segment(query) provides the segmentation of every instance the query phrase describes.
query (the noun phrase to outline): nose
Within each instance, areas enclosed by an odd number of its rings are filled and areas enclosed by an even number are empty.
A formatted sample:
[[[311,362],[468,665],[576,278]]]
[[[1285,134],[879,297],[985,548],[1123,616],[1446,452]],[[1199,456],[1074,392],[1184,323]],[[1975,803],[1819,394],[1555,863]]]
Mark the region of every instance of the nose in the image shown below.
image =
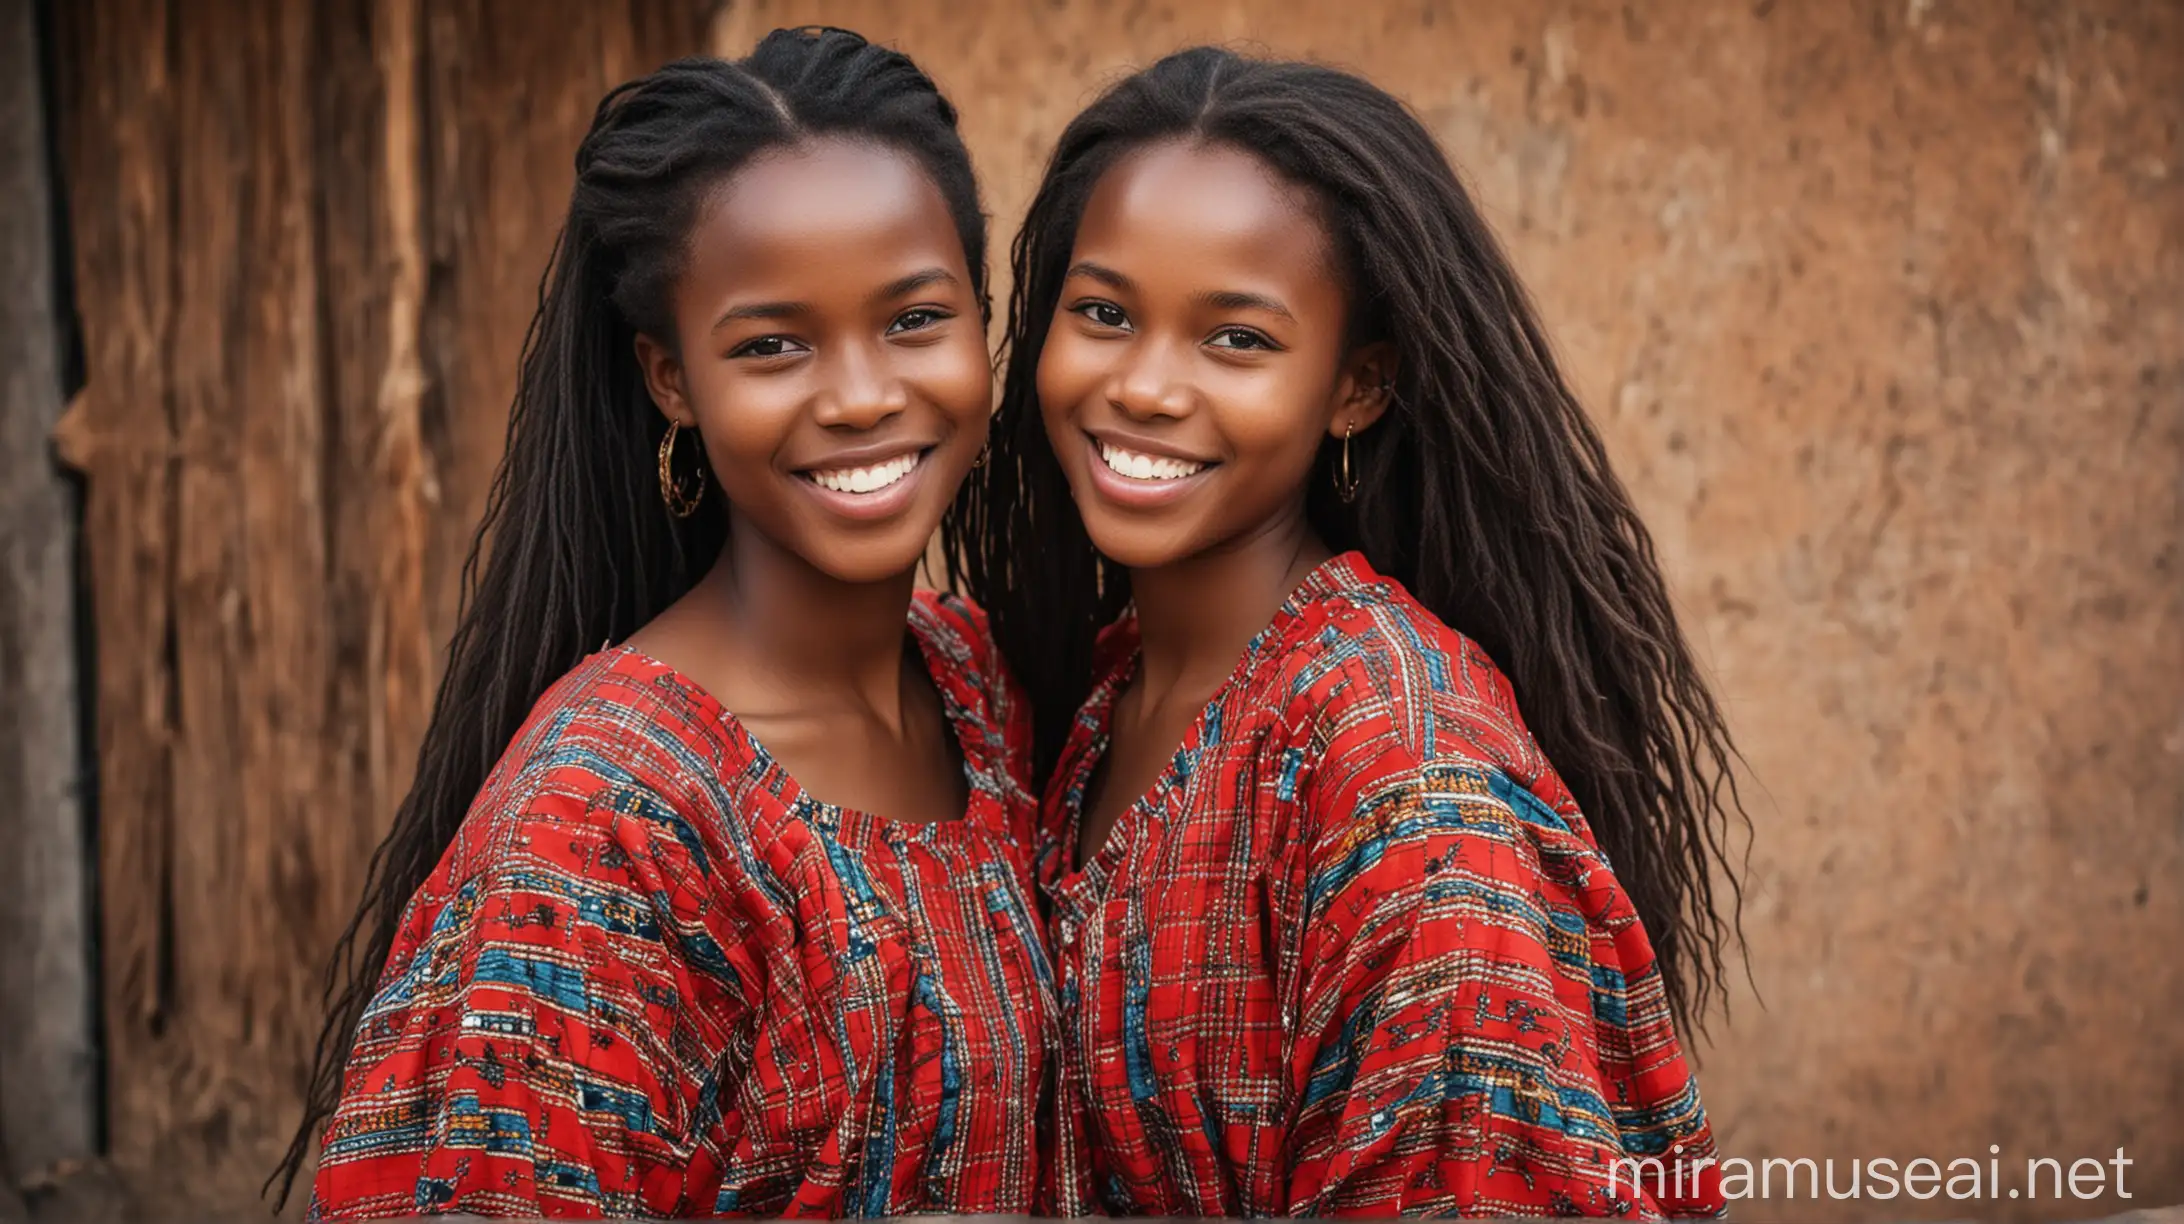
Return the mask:
[[[1162,417],[1179,418],[1190,414],[1195,396],[1184,375],[1185,363],[1172,344],[1142,343],[1133,346],[1129,356],[1116,370],[1107,391],[1108,400],[1118,411],[1135,420],[1149,420]]]
[[[859,344],[837,348],[837,356],[827,384],[818,398],[816,417],[822,426],[849,431],[867,431],[908,408],[909,396],[905,383],[890,369],[884,357]]]

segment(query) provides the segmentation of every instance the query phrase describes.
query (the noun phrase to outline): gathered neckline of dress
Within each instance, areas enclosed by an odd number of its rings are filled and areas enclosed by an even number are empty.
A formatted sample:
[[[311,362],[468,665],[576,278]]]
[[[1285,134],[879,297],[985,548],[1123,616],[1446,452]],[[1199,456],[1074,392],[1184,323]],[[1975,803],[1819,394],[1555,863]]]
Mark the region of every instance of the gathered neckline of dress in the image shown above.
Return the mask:
[[[614,671],[640,670],[650,679],[665,681],[691,702],[739,755],[747,756],[759,769],[777,775],[784,783],[777,797],[787,815],[799,818],[838,841],[860,843],[875,837],[892,842],[950,843],[974,836],[994,837],[1012,843],[1014,835],[1000,816],[1004,806],[998,790],[1007,786],[1007,778],[993,776],[998,766],[988,749],[984,717],[959,688],[965,681],[920,618],[920,607],[914,600],[906,617],[906,630],[941,699],[945,717],[958,746],[966,789],[965,810],[953,818],[931,822],[910,821],[823,800],[812,794],[742,721],[703,685],[679,669],[627,643],[608,647],[592,656]]]
[[[1252,637],[1227,677],[1198,712],[1175,751],[1154,781],[1118,816],[1103,845],[1090,858],[1058,873],[1046,890],[1061,908],[1085,912],[1104,895],[1142,820],[1153,818],[1166,795],[1182,781],[1182,762],[1202,749],[1208,726],[1233,689],[1254,674],[1272,647],[1286,638],[1328,596],[1367,587],[1383,580],[1360,551],[1348,550],[1322,561],[1300,580],[1267,623]],[[1068,773],[1057,779],[1063,818],[1058,822],[1062,862],[1075,863],[1086,787],[1108,748],[1114,701],[1135,673],[1142,659],[1136,613],[1133,605],[1101,633],[1095,649],[1097,679],[1077,717],[1062,755]]]

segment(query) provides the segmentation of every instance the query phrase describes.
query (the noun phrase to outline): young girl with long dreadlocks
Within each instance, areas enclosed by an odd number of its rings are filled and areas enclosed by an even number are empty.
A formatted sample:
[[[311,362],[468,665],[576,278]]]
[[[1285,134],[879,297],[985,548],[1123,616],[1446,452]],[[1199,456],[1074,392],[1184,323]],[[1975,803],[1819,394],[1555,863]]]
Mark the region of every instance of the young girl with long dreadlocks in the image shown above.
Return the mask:
[[[1035,805],[1021,775],[1029,734],[977,612],[956,600],[913,594],[913,572],[957,487],[981,456],[991,407],[983,212],[952,108],[910,60],[843,31],[776,31],[742,61],[680,61],[610,93],[577,153],[575,188],[523,358],[508,441],[477,548],[490,551],[470,591],[417,770],[347,942],[362,942],[327,1028],[290,1178],[314,1135],[324,1135],[313,1200],[323,1219],[423,1214],[644,1216],[1022,1213],[1031,1208],[1052,984],[1027,901]]]
[[[952,511],[946,546],[960,586],[986,605],[1006,655],[1032,696],[1048,805],[1039,869],[1048,892],[1063,1026],[1060,1208],[1163,1215],[1716,1213],[1723,1207],[1709,1129],[1678,1038],[1719,985],[1725,931],[1713,884],[1735,802],[1729,736],[1677,626],[1646,534],[1554,360],[1520,283],[1429,133],[1396,99],[1354,75],[1200,48],[1175,54],[1113,88],[1066,128],[1015,245],[1007,377],[991,457]]]

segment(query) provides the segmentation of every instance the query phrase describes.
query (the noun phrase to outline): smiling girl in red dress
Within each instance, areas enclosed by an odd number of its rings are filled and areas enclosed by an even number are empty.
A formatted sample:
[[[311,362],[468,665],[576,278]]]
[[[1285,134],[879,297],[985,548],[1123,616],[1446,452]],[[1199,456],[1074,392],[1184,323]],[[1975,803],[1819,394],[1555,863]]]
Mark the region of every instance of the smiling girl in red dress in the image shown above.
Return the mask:
[[[292,1173],[312,1137],[323,1137],[312,1209],[322,1219],[450,1213],[523,1217],[1023,1213],[1033,1206],[1052,985],[1028,899],[1033,804],[1022,777],[1027,726],[975,609],[913,590],[913,569],[986,438],[990,398],[983,216],[952,108],[907,58],[841,31],[783,31],[742,61],[684,60],[610,93],[577,154],[576,188],[523,360],[507,449],[479,540],[486,559],[468,600],[411,792],[380,855],[352,936],[364,947],[330,1020]]]
[[[1061,1210],[1167,1215],[1711,1215],[1723,1207],[1708,1124],[1678,1036],[1718,988],[1725,931],[1711,883],[1734,802],[1728,734],[1677,626],[1645,532],[1552,358],[1520,284],[1426,129],[1394,99],[1353,75],[1199,48],[1173,56],[1113,88],[1065,130],[1017,245],[1008,375],[988,469],[973,477],[950,556],[1034,699],[1049,804],[1039,870],[1049,890],[1063,1023]]]

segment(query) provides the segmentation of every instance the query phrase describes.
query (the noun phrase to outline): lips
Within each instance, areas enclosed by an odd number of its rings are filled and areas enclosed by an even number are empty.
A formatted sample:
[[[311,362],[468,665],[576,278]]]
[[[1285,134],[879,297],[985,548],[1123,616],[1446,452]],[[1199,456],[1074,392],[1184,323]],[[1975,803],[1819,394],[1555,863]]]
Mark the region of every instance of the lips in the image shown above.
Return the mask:
[[[1205,470],[1209,465],[1203,462],[1149,454],[1132,450],[1104,440],[1095,440],[1097,457],[1109,470],[1128,479],[1147,481],[1167,481],[1183,479]]]
[[[821,487],[834,492],[849,494],[868,494],[882,490],[907,477],[922,462],[923,452],[911,452],[877,463],[860,466],[808,470],[802,474]]]
[[[1219,464],[1172,454],[1158,454],[1113,440],[1086,434],[1088,456],[1085,461],[1090,489],[1102,502],[1133,512],[1153,512],[1188,495],[1193,490],[1199,488]]]
[[[909,507],[922,483],[933,448],[927,447],[882,454],[851,454],[832,458],[827,466],[802,468],[796,472],[800,485],[831,512],[845,518],[870,522],[889,520]]]

